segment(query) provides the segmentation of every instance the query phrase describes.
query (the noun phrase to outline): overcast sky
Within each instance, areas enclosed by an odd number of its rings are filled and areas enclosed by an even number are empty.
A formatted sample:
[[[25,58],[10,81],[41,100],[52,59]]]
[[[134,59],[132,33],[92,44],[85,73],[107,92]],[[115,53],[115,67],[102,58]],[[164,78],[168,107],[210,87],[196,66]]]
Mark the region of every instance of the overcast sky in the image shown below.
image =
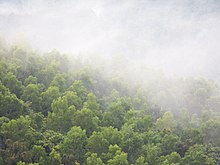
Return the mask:
[[[220,6],[220,1],[216,0],[71,0],[50,0],[46,1],[40,0],[0,0],[0,36],[9,42],[24,42],[28,43],[34,48],[45,51],[49,51],[55,49],[65,53],[82,54],[97,54],[107,56],[123,55],[134,60],[138,60],[151,67],[160,68],[166,71],[180,73],[195,73],[214,76],[220,73]]]

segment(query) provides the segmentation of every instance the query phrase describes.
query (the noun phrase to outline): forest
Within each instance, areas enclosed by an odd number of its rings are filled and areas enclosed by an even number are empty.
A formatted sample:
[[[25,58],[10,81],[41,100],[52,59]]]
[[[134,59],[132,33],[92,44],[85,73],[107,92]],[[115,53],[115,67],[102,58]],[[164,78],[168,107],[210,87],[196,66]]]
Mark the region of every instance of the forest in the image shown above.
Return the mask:
[[[102,59],[89,57],[84,58],[71,56],[60,53],[56,50],[46,53],[30,50],[14,45],[9,46],[1,43],[0,48],[0,165],[7,165],[58,165],[62,164],[67,165],[216,165],[220,163],[220,102],[219,83],[203,77],[177,76],[170,76],[158,71],[152,70],[144,66],[137,67],[122,57],[109,61],[102,61]]]

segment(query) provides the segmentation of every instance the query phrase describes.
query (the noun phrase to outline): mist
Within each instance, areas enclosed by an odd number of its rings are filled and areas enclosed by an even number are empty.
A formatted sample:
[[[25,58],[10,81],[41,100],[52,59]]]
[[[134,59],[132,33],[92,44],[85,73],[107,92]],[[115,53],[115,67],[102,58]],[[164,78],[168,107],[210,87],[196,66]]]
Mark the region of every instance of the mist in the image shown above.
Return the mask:
[[[91,1],[87,0],[83,1],[75,0],[74,1],[66,0],[61,1],[57,0],[46,1],[40,0],[36,1],[32,0],[27,1],[23,0],[0,0],[0,36],[9,43],[24,43],[35,49],[43,51],[50,51],[55,49],[61,52],[76,55],[87,55],[94,59],[97,55],[109,58],[122,56],[129,60],[134,64],[156,69],[162,70],[167,73],[185,75],[190,75],[205,76],[219,81],[220,66],[218,66],[220,47],[220,2],[216,0],[184,0],[180,1],[170,0],[166,1],[158,0],[148,0],[144,1],[126,0],[118,1],[114,0],[100,1],[102,0]]]
[[[36,164],[115,165],[119,164],[128,165],[202,164],[207,165],[220,164],[220,64],[220,0],[0,0],[0,164],[32,165]]]

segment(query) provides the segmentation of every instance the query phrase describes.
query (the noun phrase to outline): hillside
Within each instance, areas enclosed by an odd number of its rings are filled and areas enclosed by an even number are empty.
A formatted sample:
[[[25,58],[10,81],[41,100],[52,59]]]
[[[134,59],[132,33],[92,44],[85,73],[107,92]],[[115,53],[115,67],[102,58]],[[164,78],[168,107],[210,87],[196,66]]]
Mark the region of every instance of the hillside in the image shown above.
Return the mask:
[[[139,67],[132,65],[132,61],[121,60],[103,61],[97,59],[73,57],[54,51],[42,54],[15,46],[8,46],[0,45],[0,56],[0,164],[16,164],[20,165],[29,164],[62,164],[69,165],[73,164],[92,165],[126,165],[130,164],[139,165],[214,165],[220,163],[220,102],[219,87],[214,81],[199,77],[169,76],[142,66]]]

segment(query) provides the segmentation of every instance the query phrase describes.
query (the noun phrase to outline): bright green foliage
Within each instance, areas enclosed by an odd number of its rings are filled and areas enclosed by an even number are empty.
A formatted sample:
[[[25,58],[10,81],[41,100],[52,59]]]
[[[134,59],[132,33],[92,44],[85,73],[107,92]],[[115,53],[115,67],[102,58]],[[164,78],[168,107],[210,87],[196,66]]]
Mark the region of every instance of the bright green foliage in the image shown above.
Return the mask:
[[[15,120],[12,120],[7,123],[4,123],[1,127],[1,134],[5,140],[6,145],[6,149],[2,153],[6,155],[6,159],[5,161],[9,163],[7,164],[12,164],[21,160],[23,160],[30,163],[32,154],[30,150],[30,146],[34,144],[41,136],[40,133],[31,127],[31,121],[29,117],[25,117],[21,116],[21,117]]]
[[[129,164],[127,158],[127,154],[125,153],[119,153],[112,159],[108,160],[108,163],[106,164],[111,165],[128,165]]]
[[[152,144],[148,144],[143,146],[142,147],[142,152],[141,152],[145,158],[145,160],[149,165],[154,164],[158,164],[159,162],[159,157],[161,153],[161,151],[160,147],[156,146],[158,145]]]
[[[103,155],[103,159],[106,160],[107,160],[107,164],[110,165],[114,165],[118,164],[123,165],[127,165],[129,164],[127,158],[127,154],[123,152],[121,148],[117,145],[110,145],[108,151],[108,153]]]
[[[0,117],[0,128],[2,125],[3,124],[10,121],[10,119],[4,116],[2,117]]]
[[[54,78],[50,84],[50,86],[54,86],[58,87],[60,91],[65,91],[67,83],[67,82],[66,78],[64,74],[57,74]]]
[[[35,113],[32,111],[31,112],[30,110],[29,115],[31,122],[31,127],[37,130],[41,130],[43,126],[44,121],[44,117],[42,113],[41,112]]]
[[[32,164],[47,165],[105,165],[215,165],[220,163],[220,123],[220,115],[219,111],[220,103],[220,94],[218,85],[214,81],[202,78],[193,78],[174,76],[169,77],[160,72],[147,69],[143,66],[139,67],[122,58],[119,62],[113,59],[114,70],[112,67],[112,60],[104,61],[94,58],[95,60],[78,57],[69,57],[56,51],[42,54],[24,49],[18,46],[5,46],[0,40],[0,164],[9,165],[19,164],[24,165]],[[99,69],[98,63],[102,64],[102,69]]]
[[[142,156],[141,156],[136,160],[134,165],[149,165],[147,164],[149,163],[145,162],[145,158]]]
[[[100,116],[100,112],[99,103],[98,105],[96,97],[93,93],[89,93],[87,96],[87,101],[85,102],[84,103],[83,107],[88,109],[92,110],[95,114]]]
[[[62,160],[68,164],[72,162],[73,162],[77,161],[81,163],[83,161],[83,157],[85,153],[85,147],[87,138],[86,136],[86,132],[79,127],[75,127],[75,126],[71,128],[71,129],[64,138],[60,146],[61,152],[62,150],[63,159],[65,160]]]
[[[165,135],[162,139],[161,144],[160,148],[161,147],[162,154],[165,155],[169,154],[173,151],[177,151],[178,147],[180,143],[180,141],[178,137],[179,136],[177,136],[174,134],[165,134]]]
[[[101,155],[103,153],[107,153],[109,145],[120,144],[121,144],[121,139],[122,137],[120,133],[117,129],[115,129],[112,127],[105,127],[100,129],[102,130],[99,132],[93,132],[93,134],[88,138],[87,143],[87,149],[91,152],[98,153],[96,154]]]
[[[100,158],[98,157],[96,153],[90,153],[86,155],[89,155],[86,160],[86,165],[104,165],[104,164]]]
[[[153,123],[152,118],[148,115],[145,114],[144,111],[138,110],[140,111],[131,110],[130,109],[126,115],[126,119],[127,123],[131,124],[134,130],[134,131],[139,132],[141,133],[146,132],[152,127]]]
[[[59,143],[60,145],[60,143],[63,139],[63,135],[61,133],[50,130],[47,130],[42,134],[43,138],[37,143],[41,144],[41,147],[42,145],[44,149],[45,147],[46,152],[49,153],[55,148],[56,148]]]
[[[181,161],[181,159],[180,155],[176,152],[173,152],[168,155],[166,156],[161,156],[160,160],[161,158],[161,163],[159,164],[164,165],[171,165],[169,164],[176,165],[180,165]]]
[[[122,136],[121,132],[117,129],[110,126],[111,127],[102,127],[101,129],[101,133],[104,138],[108,140],[106,141],[110,142],[108,143],[112,145],[117,144],[117,145],[121,144]]]
[[[159,130],[165,130],[163,129],[171,130],[171,131],[175,129],[176,125],[176,123],[174,119],[173,118],[173,114],[170,112],[165,112],[162,118],[157,119],[156,126]]]
[[[101,155],[101,153],[106,153],[108,151],[109,143],[107,139],[102,136],[104,135],[100,132],[93,132],[93,134],[88,138],[86,147],[90,152],[97,153],[99,155]]]
[[[126,126],[126,124],[122,129],[122,144],[121,144],[123,149],[127,154],[128,152],[128,158],[129,162],[130,162],[134,163],[135,161],[141,153],[141,149],[144,144],[142,136],[136,132],[134,132],[132,128],[130,126]]]
[[[54,86],[50,86],[46,91],[41,93],[42,101],[42,112],[46,115],[50,110],[51,112],[51,103],[60,96],[60,92],[58,87]]]
[[[79,126],[83,129],[87,130],[86,131],[87,135],[91,135],[93,131],[97,130],[98,125],[99,121],[98,117],[94,115],[96,114],[95,113],[91,111],[93,110],[87,109],[83,108],[85,109],[80,110],[75,113],[72,121],[74,125]]]
[[[40,132],[36,132],[31,126],[31,121],[29,117],[27,116],[22,116],[17,119],[10,120],[8,123],[4,123],[1,128],[1,133],[3,134],[4,138],[14,140],[12,141],[24,140],[26,142],[30,142],[28,143],[32,144],[39,133]]]
[[[23,93],[21,97],[24,101],[32,103],[31,104],[31,108],[36,112],[41,112],[42,110],[42,100],[41,93],[43,89],[43,85],[41,84],[29,84],[29,85],[25,87]]]
[[[117,155],[112,159],[111,158],[108,162],[108,165],[128,165],[127,156],[127,154],[126,153],[122,153]]]
[[[76,82],[75,80],[71,86],[70,86],[69,90],[75,92],[76,92],[77,96],[83,101],[87,101],[86,100],[88,93],[88,91],[84,85],[83,85],[82,81],[78,80],[76,80]]]
[[[61,158],[60,154],[53,149],[49,156],[49,164],[58,165],[60,165],[62,161]]]
[[[68,105],[69,106],[73,105],[77,108],[75,109],[81,109],[82,105],[82,101],[80,97],[78,97],[76,93],[71,91],[68,91],[68,93],[67,91],[63,97],[65,99],[67,99]]]
[[[37,78],[32,76],[31,74],[30,76],[25,79],[24,84],[26,86],[28,86],[30,84],[37,84]]]
[[[66,97],[60,97],[56,100],[54,100],[51,106],[52,108],[52,112],[49,112],[48,115],[46,122],[46,127],[53,130],[58,131],[62,133],[67,132],[73,124],[72,123],[72,119],[73,119],[75,115],[74,114],[76,111],[75,107],[73,105],[71,106],[68,105],[68,99],[67,101]]]
[[[117,153],[121,153],[122,151],[121,147],[120,147],[116,144],[114,145],[110,145],[108,149],[107,157],[110,159],[114,157]]]
[[[125,116],[128,110],[130,110],[130,103],[128,102],[123,98],[120,99],[119,98],[116,102],[112,102],[109,106],[108,111],[103,114],[103,122],[105,126],[112,126],[116,128],[120,129],[121,127],[125,122]]]
[[[207,156],[205,152],[205,148],[201,145],[195,145],[191,147],[190,147],[188,151],[186,153],[183,159],[183,164],[188,165],[214,165],[215,163],[214,159]]]
[[[134,122],[136,125],[136,129],[140,132],[145,132],[149,130],[149,129],[152,125],[152,120],[150,116],[145,116],[143,118],[139,119],[138,119]]]
[[[145,144],[160,144],[162,140],[162,134],[160,133],[157,132],[159,131],[150,130],[147,132],[143,133],[143,139]]]
[[[15,164],[17,165],[39,165],[39,163],[27,163],[20,161]]]
[[[44,160],[45,161],[47,156],[46,153],[45,148],[44,150],[43,146],[37,145],[35,145],[33,146],[31,152],[32,150],[32,156],[33,154],[32,159],[32,161],[35,162],[42,162]]]

